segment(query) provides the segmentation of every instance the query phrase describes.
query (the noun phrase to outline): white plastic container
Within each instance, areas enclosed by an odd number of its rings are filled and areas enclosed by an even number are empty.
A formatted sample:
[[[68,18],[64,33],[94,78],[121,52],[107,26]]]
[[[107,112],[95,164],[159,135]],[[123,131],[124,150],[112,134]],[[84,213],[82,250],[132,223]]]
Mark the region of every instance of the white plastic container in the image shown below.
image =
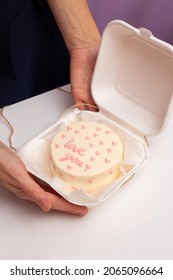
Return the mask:
[[[172,106],[173,78],[172,80],[173,66],[173,47],[170,45],[154,37],[151,32],[143,28],[137,29],[122,21],[115,20],[108,24],[103,33],[101,45],[93,75],[91,88],[93,97],[99,108],[99,113],[84,111],[73,109],[66,112],[50,127],[45,131],[24,145],[18,150],[18,154],[24,162],[28,170],[36,176],[47,183],[66,199],[73,203],[93,207],[102,202],[131,178],[142,167],[149,157],[149,151],[146,140],[146,136],[159,134],[165,128]],[[124,145],[124,160],[120,163],[123,176],[100,191],[91,195],[85,194],[83,190],[71,192],[67,192],[66,184],[56,177],[52,177],[50,170],[49,155],[51,138],[60,130],[71,123],[80,120],[84,120],[100,122],[110,125],[121,137]]]
[[[105,112],[117,121],[139,134],[147,136],[152,135],[156,135],[162,132],[166,125],[172,108],[173,100],[173,47],[169,44],[162,41],[154,37],[149,30],[143,28],[137,29],[122,21],[116,20],[109,23],[104,30],[100,49],[96,64],[92,81],[92,94],[95,101],[100,109]]]

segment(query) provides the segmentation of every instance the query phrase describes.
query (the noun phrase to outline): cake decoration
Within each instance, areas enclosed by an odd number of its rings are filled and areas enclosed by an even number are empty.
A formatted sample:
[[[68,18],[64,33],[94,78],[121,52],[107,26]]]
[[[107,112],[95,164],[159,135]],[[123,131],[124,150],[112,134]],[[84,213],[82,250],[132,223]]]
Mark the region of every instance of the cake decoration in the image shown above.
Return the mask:
[[[106,125],[88,121],[80,121],[71,124],[57,133],[52,140],[50,148],[50,163],[53,176],[57,176],[68,184],[71,191],[82,189],[87,193],[90,193],[97,190],[103,186],[108,184],[115,180],[119,175],[119,162],[123,157],[123,145],[121,139],[113,130]]]

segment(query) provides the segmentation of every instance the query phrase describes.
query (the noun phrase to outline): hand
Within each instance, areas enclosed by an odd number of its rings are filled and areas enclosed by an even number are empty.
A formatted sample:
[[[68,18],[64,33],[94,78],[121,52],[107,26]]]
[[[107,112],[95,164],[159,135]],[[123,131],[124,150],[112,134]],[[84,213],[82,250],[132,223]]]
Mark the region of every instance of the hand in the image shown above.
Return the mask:
[[[88,211],[86,207],[82,206],[75,205],[67,201],[60,196],[56,193],[49,187],[46,188],[37,183],[32,176],[27,171],[24,164],[16,154],[4,144],[0,140],[0,185],[1,185],[15,193],[18,197],[35,202],[43,211],[47,212],[52,209],[61,211],[82,216],[84,216]]]
[[[95,64],[98,52],[99,46],[99,42],[96,46],[92,47],[81,48],[77,49],[73,49],[70,54],[71,63],[70,67],[70,71],[71,77],[70,76],[72,94],[76,104],[77,104],[79,109],[84,109],[85,107],[83,103],[91,104],[96,106],[91,94],[91,81]],[[89,110],[96,111],[96,108],[90,107],[88,107]]]
[[[49,6],[53,14],[59,28],[63,36],[65,42],[70,54],[70,80],[72,92],[75,102],[78,106],[79,109],[85,109],[83,103],[87,103],[92,105],[96,105],[95,104],[92,97],[90,88],[91,84],[91,80],[101,40],[101,36],[97,27],[86,0],[82,0],[78,1],[74,0],[47,0]],[[97,110],[90,107],[88,109],[96,111]]]

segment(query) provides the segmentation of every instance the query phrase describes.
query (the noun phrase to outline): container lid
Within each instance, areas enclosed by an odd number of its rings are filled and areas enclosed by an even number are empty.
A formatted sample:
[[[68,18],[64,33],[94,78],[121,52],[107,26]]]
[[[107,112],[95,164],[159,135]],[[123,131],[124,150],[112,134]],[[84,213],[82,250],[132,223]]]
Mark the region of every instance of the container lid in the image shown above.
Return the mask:
[[[93,75],[91,86],[92,95],[96,103],[100,108],[141,133],[147,135],[155,135],[159,133],[164,129],[171,111],[173,100],[173,47],[169,44],[158,39],[152,35],[150,31],[143,28],[137,29],[133,27],[125,22],[116,20],[109,23],[106,27],[103,33],[102,40]]]

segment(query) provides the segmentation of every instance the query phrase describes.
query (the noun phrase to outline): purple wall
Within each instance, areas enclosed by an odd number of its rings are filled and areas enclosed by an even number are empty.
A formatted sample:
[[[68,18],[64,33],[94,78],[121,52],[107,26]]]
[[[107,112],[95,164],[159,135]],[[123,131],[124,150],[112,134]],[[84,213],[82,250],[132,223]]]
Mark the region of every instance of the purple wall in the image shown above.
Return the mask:
[[[173,0],[88,0],[89,6],[101,33],[103,30],[106,24],[112,20],[119,19],[123,20],[127,22],[135,27],[139,28],[140,27],[144,27],[150,30],[153,34],[155,36],[163,40],[173,44]]]

